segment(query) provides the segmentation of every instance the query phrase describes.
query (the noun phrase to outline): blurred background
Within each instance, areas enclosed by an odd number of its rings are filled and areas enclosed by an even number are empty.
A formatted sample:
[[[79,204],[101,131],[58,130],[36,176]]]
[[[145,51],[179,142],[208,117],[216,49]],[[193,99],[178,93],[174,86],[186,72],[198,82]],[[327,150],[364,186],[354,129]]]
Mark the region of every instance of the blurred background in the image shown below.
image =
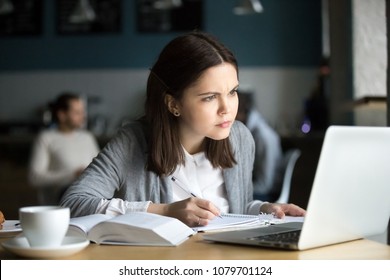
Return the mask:
[[[224,0],[57,0],[0,0],[0,208],[9,219],[17,219],[17,209],[22,206],[36,204],[36,192],[27,183],[26,172],[33,139],[45,125],[46,105],[59,93],[67,90],[81,93],[87,102],[88,127],[97,137],[102,148],[124,121],[142,116],[145,88],[149,70],[164,45],[179,34],[196,29],[212,33],[235,53],[240,67],[240,89],[253,94],[256,106],[268,122],[281,135],[283,149],[298,148],[303,151],[294,172],[290,201],[305,207],[310,190],[325,130],[331,124],[364,125],[387,125],[387,71],[386,0],[272,0],[250,1]]]

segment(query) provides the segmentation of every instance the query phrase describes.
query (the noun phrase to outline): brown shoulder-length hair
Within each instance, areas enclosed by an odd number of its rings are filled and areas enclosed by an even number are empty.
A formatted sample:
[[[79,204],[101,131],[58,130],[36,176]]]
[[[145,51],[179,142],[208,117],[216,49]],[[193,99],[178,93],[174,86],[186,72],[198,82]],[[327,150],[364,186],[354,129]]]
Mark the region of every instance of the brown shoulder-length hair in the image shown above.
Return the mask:
[[[167,94],[172,95],[175,99],[180,100],[186,88],[187,88],[197,81],[204,71],[211,67],[224,63],[229,63],[235,67],[238,73],[237,61],[231,51],[209,34],[200,32],[193,32],[179,36],[167,44],[160,54],[157,61],[151,69],[147,84],[147,93],[145,105],[145,116],[149,129],[148,133],[149,151],[147,163],[147,170],[154,172],[160,176],[172,174],[178,164],[185,164],[184,152],[180,142],[178,131],[178,118],[174,116],[168,109],[164,99]],[[214,140],[206,137],[204,148],[205,155],[210,161],[214,167],[227,168],[233,167],[236,162],[228,138],[221,140]]]

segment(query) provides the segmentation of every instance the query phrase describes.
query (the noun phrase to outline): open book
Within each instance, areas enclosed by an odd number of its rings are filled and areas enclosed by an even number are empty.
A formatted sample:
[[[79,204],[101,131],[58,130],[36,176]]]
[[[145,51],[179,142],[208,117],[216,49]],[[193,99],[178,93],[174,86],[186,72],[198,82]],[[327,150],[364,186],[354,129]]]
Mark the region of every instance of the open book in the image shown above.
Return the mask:
[[[135,212],[114,217],[102,214],[95,214],[71,219],[67,235],[87,237],[90,241],[100,244],[125,245],[152,246],[176,246],[188,239],[188,237],[194,234],[194,230],[189,227],[177,219],[160,215],[144,212]]]

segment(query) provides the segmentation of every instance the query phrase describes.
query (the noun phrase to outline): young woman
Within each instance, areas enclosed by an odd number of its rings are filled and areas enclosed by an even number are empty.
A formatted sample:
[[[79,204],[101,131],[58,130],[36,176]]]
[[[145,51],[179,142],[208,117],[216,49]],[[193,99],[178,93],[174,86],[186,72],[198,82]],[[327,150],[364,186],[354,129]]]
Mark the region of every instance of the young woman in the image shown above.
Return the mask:
[[[163,49],[148,78],[144,117],[121,128],[118,134],[113,138],[63,197],[61,204],[71,208],[72,216],[77,216],[95,213],[103,213],[115,215],[133,211],[146,211],[177,218],[190,226],[206,225],[213,218],[223,212],[257,214],[261,212],[275,213],[279,217],[286,215],[304,215],[306,211],[292,204],[281,205],[253,200],[252,173],[255,149],[252,135],[242,123],[235,121],[238,107],[237,89],[239,85],[237,62],[232,53],[224,46],[207,33],[193,32],[174,39]]]

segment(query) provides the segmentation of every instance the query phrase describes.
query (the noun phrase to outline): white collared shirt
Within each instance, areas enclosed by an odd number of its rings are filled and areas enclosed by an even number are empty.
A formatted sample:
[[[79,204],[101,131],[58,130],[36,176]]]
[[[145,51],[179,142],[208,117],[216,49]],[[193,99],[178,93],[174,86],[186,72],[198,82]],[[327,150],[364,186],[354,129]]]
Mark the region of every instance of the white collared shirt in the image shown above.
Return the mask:
[[[185,199],[189,197],[189,193],[192,193],[198,197],[211,201],[215,206],[219,208],[222,213],[226,213],[229,212],[229,208],[225,186],[222,171],[220,168],[214,168],[211,163],[206,157],[205,153],[203,152],[192,155],[190,155],[183,147],[185,155],[185,165],[178,166],[172,175],[176,177],[184,186],[188,190],[184,190],[174,182],[172,182],[173,194],[173,200],[177,201]]]

